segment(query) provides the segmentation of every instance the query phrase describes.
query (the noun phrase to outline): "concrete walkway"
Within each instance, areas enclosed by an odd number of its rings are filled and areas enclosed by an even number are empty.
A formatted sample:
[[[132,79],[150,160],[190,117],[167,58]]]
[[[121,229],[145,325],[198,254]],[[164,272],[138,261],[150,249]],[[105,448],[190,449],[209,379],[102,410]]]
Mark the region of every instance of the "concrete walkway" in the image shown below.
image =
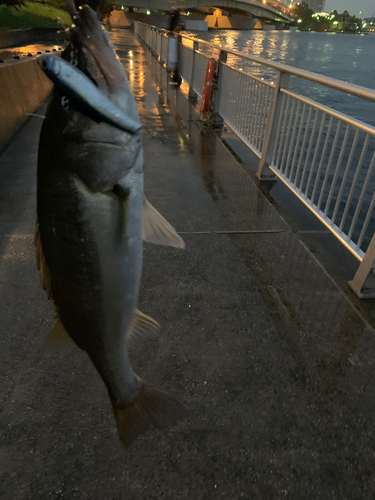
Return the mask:
[[[150,429],[126,452],[121,448],[106,390],[85,354],[74,347],[52,352],[45,349],[43,340],[52,320],[52,307],[41,290],[35,264],[33,240],[35,213],[35,177],[40,120],[32,117],[0,157],[0,340],[1,402],[0,499],[18,500],[35,499],[81,500],[212,499],[369,499],[375,497],[375,383],[375,333],[213,133],[202,129],[191,107],[180,92],[176,90],[169,109],[178,108],[190,121],[178,123],[164,105],[165,91],[157,92],[144,51],[128,30],[111,31],[130,80],[144,128],[145,180],[147,198],[185,238],[186,251],[145,244],[140,309],[162,323],[160,338],[137,345],[131,353],[133,367],[141,377],[180,398],[189,410],[189,418],[167,431]],[[160,87],[164,76],[158,73]]]

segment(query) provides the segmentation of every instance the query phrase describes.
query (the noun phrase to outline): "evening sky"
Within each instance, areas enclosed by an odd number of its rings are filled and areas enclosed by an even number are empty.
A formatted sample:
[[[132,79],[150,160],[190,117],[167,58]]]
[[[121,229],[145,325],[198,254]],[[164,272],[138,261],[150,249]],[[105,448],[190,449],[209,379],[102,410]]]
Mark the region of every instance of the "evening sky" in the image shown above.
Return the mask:
[[[355,0],[357,1],[349,0],[326,0],[325,11],[330,12],[336,9],[341,14],[345,9],[352,15],[363,18],[364,17],[370,17],[375,14],[375,0]],[[362,11],[361,15],[359,16],[359,11]]]

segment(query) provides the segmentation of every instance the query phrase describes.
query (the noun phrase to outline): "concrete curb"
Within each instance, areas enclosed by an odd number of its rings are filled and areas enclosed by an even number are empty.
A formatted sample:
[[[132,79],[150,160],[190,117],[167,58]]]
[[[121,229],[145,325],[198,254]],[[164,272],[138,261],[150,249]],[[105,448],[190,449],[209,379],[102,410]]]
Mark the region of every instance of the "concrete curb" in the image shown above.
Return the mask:
[[[59,44],[63,42],[65,37],[64,30],[60,30],[53,28],[30,28],[32,29],[18,30],[13,30],[2,33],[0,33],[0,49],[6,48],[17,47],[28,44],[40,42],[49,42]]]

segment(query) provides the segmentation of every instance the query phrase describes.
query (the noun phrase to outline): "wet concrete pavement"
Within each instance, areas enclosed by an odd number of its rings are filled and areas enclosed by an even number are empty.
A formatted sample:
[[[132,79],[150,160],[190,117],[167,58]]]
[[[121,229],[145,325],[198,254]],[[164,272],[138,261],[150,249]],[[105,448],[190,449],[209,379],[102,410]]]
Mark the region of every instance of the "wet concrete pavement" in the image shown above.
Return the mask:
[[[375,332],[213,133],[203,128],[182,93],[172,88],[157,63],[149,58],[129,31],[112,30],[113,39],[128,73],[144,128],[145,184],[147,198],[182,235],[186,243],[186,251],[145,244],[144,265],[139,308],[160,322],[163,330],[155,341],[145,340],[130,352],[134,368],[141,377],[178,397],[189,410],[189,417],[169,431],[149,430],[125,453],[120,446],[106,390],[85,354],[74,347],[47,352],[43,341],[52,321],[52,307],[40,287],[34,259],[35,175],[40,120],[32,117],[0,157],[0,330],[1,407],[0,498],[25,499],[263,499],[366,499],[375,497],[375,419],[374,414]],[[175,110],[187,121],[171,117]],[[164,105],[167,92],[170,107]]]

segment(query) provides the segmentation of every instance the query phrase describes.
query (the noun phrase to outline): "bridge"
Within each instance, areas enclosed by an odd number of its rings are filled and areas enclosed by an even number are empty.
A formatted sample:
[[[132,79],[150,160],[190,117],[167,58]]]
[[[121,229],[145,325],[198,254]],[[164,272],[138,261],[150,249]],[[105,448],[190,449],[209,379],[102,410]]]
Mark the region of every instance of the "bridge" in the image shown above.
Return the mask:
[[[116,4],[126,7],[142,8],[142,9],[166,11],[172,8],[176,8],[183,10],[207,13],[207,9],[211,8],[212,10],[218,8],[230,13],[243,14],[249,15],[254,18],[276,22],[291,23],[296,20],[291,16],[290,9],[282,3],[275,0],[176,0],[118,0]]]

